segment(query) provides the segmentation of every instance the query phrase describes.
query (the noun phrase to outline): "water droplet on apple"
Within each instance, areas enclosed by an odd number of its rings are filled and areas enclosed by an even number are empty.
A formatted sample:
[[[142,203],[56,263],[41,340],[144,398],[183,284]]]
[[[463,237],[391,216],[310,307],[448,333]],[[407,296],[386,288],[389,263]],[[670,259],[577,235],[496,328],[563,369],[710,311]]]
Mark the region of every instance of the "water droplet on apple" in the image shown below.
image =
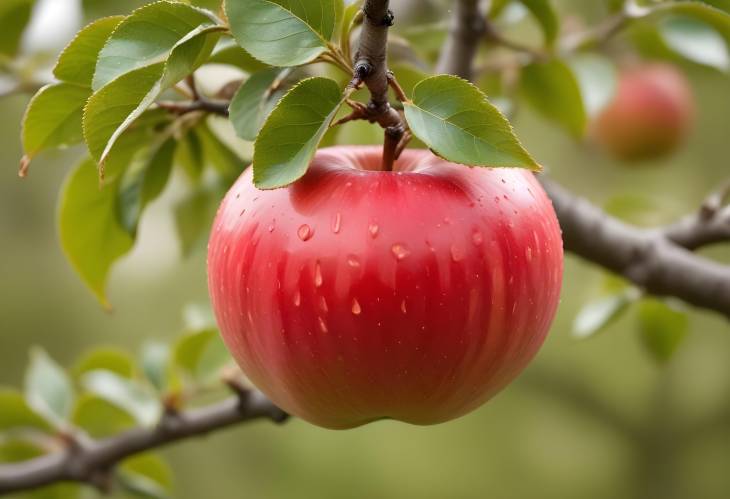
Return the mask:
[[[328,312],[328,306],[325,297],[320,297],[320,307],[324,312]]]
[[[465,256],[464,251],[462,248],[454,244],[454,245],[451,246],[450,250],[452,259],[454,262],[458,262],[464,259]]]
[[[474,231],[472,235],[472,240],[474,244],[474,245],[479,246],[483,243],[483,237],[482,233],[478,231]]]
[[[323,318],[322,317],[318,317],[318,321],[320,329],[323,333],[328,333],[328,329],[326,324]]]
[[[268,227],[268,232],[271,233],[275,230],[275,219]]]
[[[374,224],[370,224],[368,230],[372,238],[376,238],[379,232],[379,227],[378,225],[373,223]]]
[[[299,228],[297,232],[298,236],[301,240],[306,242],[307,241],[313,236],[313,231],[309,225],[305,224],[304,224],[299,227]]]
[[[246,211],[246,209],[242,209],[240,213],[239,212],[239,217],[244,215]]]
[[[338,212],[335,216],[332,222],[332,231],[336,234],[340,233],[341,227],[341,213]]]
[[[401,307],[400,307],[403,314],[407,314],[407,311],[406,302],[404,299],[401,303]]]
[[[351,310],[354,315],[360,315],[362,311],[362,309],[357,299],[353,299],[352,306]]]
[[[391,249],[392,253],[399,262],[404,259],[410,255],[410,251],[402,244],[394,244]]]
[[[321,270],[320,262],[316,262],[315,270],[314,283],[316,287],[321,287],[323,283],[323,278]]]
[[[532,260],[532,248],[528,246],[526,250],[526,258],[528,262]]]
[[[293,302],[296,307],[299,307],[301,304],[301,293],[298,291],[296,291],[293,297]]]
[[[360,266],[360,262],[358,258],[354,255],[349,255],[347,258],[347,263],[350,267],[355,268],[359,268]]]

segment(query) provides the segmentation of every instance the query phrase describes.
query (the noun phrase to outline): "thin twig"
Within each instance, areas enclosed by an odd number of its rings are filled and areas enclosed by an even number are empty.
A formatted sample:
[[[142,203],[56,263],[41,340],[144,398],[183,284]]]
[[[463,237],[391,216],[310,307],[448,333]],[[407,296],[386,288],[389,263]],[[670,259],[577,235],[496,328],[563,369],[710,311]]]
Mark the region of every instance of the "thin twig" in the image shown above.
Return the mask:
[[[36,488],[61,481],[72,481],[86,483],[103,489],[108,482],[107,476],[116,464],[128,457],[158,447],[192,437],[201,436],[213,431],[256,419],[268,419],[278,423],[284,422],[289,417],[258,391],[247,391],[211,406],[181,412],[164,418],[159,425],[152,428],[136,428],[106,439],[86,442],[77,441],[63,452],[50,453],[32,460],[0,466],[0,494]]]
[[[187,114],[192,112],[201,111],[225,117],[229,117],[229,101],[214,101],[203,98],[197,100],[193,101],[161,101],[157,102],[158,107],[179,115]]]
[[[357,87],[361,81],[369,90],[371,97],[367,109],[367,119],[372,122],[378,123],[385,131],[382,167],[383,171],[391,171],[396,157],[396,150],[407,128],[404,120],[400,113],[389,104],[388,97],[388,91],[390,87],[387,63],[387,44],[388,30],[394,21],[393,13],[389,9],[389,0],[366,0],[363,10],[363,22],[359,45],[355,58],[353,82],[350,86]]]

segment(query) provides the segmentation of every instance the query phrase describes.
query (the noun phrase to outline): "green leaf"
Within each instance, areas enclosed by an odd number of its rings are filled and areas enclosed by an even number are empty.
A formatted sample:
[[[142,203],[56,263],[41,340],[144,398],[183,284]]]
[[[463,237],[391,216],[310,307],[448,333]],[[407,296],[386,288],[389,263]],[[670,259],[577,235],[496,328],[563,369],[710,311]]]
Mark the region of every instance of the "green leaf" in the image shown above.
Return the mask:
[[[0,388],[0,432],[15,428],[33,428],[45,431],[50,430],[49,424],[29,406],[22,394],[16,391],[7,389]]]
[[[578,84],[583,101],[583,106],[588,116],[594,116],[608,104],[614,96],[617,86],[617,71],[610,59],[599,55],[592,54],[580,54],[574,57],[569,61],[569,65],[572,70]]]
[[[352,32],[356,26],[357,14],[361,11],[364,0],[355,0],[348,5],[344,9],[340,23],[340,35],[339,33],[340,46],[343,52],[346,56],[350,54],[351,50],[351,38]]]
[[[256,59],[242,48],[233,39],[224,39],[218,45],[208,60],[206,64],[222,64],[236,67],[250,74],[269,68],[270,66]]]
[[[162,108],[153,108],[146,111],[138,118],[123,132],[115,143],[104,165],[104,178],[108,183],[125,172],[141,151],[149,150],[150,144],[158,144],[165,134],[170,132],[176,117]]]
[[[709,25],[722,35],[726,42],[730,44],[730,16],[727,12],[698,1],[677,1],[675,2],[666,2],[655,5],[650,8],[648,18],[650,20],[659,20],[673,16],[681,16],[691,18]]]
[[[728,52],[728,47],[723,38],[710,26],[703,22],[689,18],[673,17],[660,22],[659,29],[666,44],[677,53],[696,63],[716,68],[722,71],[727,71],[730,67],[730,56]]]
[[[673,309],[663,302],[655,299],[646,299],[639,302],[638,323],[640,337],[643,344],[655,360],[662,363],[668,361],[675,352],[688,333],[688,318],[686,313]]]
[[[415,87],[419,82],[428,77],[427,73],[413,65],[405,62],[399,62],[391,65],[391,69],[397,78],[397,80],[407,96],[413,97],[413,92]]]
[[[240,45],[257,59],[273,66],[297,66],[311,61],[327,50],[328,42],[332,36],[337,18],[336,0],[238,0],[226,2],[226,11],[232,33]]]
[[[172,368],[172,357],[169,346],[164,343],[151,341],[144,344],[141,353],[141,361],[142,369],[146,377],[157,390],[162,393],[168,392],[178,388],[179,381]]]
[[[165,499],[172,493],[172,471],[167,463],[161,458],[155,454],[145,453],[127,459],[120,464],[118,472],[118,478],[123,488],[130,492],[146,497]]]
[[[559,32],[559,19],[554,9],[549,0],[519,0],[530,12],[540,25],[543,31],[546,45],[552,46]]]
[[[190,193],[175,205],[174,211],[176,230],[181,246],[181,252],[184,257],[190,256],[197,249],[204,248],[207,236],[222,195],[209,187],[202,186]]]
[[[37,443],[20,438],[10,438],[0,440],[0,463],[12,463],[30,460],[44,454],[43,450]]]
[[[189,374],[194,374],[196,370],[201,356],[205,348],[210,341],[216,338],[218,332],[214,328],[205,330],[189,333],[179,339],[175,346],[174,353],[174,360],[177,366],[181,368]]]
[[[116,196],[118,188],[118,181],[112,181],[100,189],[94,161],[84,160],[71,172],[62,189],[59,218],[59,231],[63,250],[69,260],[82,279],[106,308],[110,306],[105,293],[105,286],[109,271],[114,262],[127,253],[133,246],[134,240],[120,223],[116,214]]]
[[[162,415],[162,406],[155,394],[148,390],[142,385],[133,380],[122,377],[112,372],[103,370],[97,370],[86,373],[82,379],[82,384],[87,391],[123,410],[135,418],[140,425],[149,427],[157,423]]]
[[[140,68],[157,64],[168,59],[175,48],[184,40],[188,40],[201,30],[214,25],[215,21],[202,10],[177,2],[159,1],[137,9],[118,26],[99,54],[92,86],[95,91],[122,75]]]
[[[201,140],[195,128],[186,131],[187,132],[180,141],[177,148],[177,153],[174,162],[180,166],[191,181],[196,184],[200,181],[204,168],[204,160]]]
[[[492,105],[478,88],[463,79],[450,75],[437,75],[423,80],[415,86],[413,93],[413,101],[404,103],[405,115],[413,133],[438,155],[450,161],[472,166],[503,167],[517,167],[539,170],[539,166],[519,142],[506,118]]]
[[[88,499],[87,491],[79,484],[71,482],[66,483],[60,483],[44,487],[33,491],[28,494],[27,499]]]
[[[589,303],[580,310],[573,323],[573,336],[577,338],[587,338],[592,336],[603,330],[614,321],[627,311],[630,305],[638,299],[638,291],[634,288],[626,288],[616,293]]]
[[[229,110],[230,118],[237,135],[244,140],[254,141],[261,127],[273,108],[270,103],[269,89],[281,73],[280,69],[272,68],[253,74],[239,89],[232,99]]]
[[[224,346],[217,329],[212,328],[189,333],[182,337],[175,346],[175,364],[187,374],[191,379],[202,383],[214,381],[220,376],[220,372],[230,361],[230,356]]]
[[[85,108],[83,121],[84,137],[89,151],[94,159],[101,163],[108,155],[117,139],[126,129],[129,124],[147,107],[152,104],[158,93],[153,90],[161,90],[158,84],[164,73],[164,63],[159,63],[154,65],[141,68],[123,75],[91,96]]]
[[[35,347],[31,352],[31,359],[25,375],[25,397],[28,405],[55,425],[60,425],[67,421],[70,415],[75,396],[71,382],[64,369],[48,356],[47,352]]]
[[[78,400],[73,411],[72,421],[74,425],[81,428],[93,438],[102,438],[116,435],[137,425],[135,418],[126,411],[96,395],[87,393],[82,395]]]
[[[282,99],[268,117],[257,138],[254,147],[254,184],[261,189],[271,189],[287,185],[295,181],[305,174],[320,142],[337,112],[344,101],[344,97],[337,83],[333,80],[320,77],[314,77],[302,81],[290,90]]]
[[[72,370],[75,376],[79,377],[88,372],[95,370],[106,370],[126,378],[131,378],[135,371],[134,361],[131,355],[127,352],[121,349],[114,347],[98,347],[88,352],[81,356],[74,366]]]
[[[211,129],[206,122],[202,122],[198,127],[200,137],[205,158],[222,177],[232,183],[242,172],[247,165],[250,164],[250,160],[244,160],[224,143]]]
[[[550,61],[533,63],[524,68],[521,80],[521,88],[528,102],[539,112],[547,118],[556,122],[576,137],[582,137],[586,124],[586,115],[580,88],[575,76],[569,67],[563,62],[557,59],[551,59]]]
[[[443,20],[432,23],[412,25],[399,30],[398,34],[406,39],[410,44],[411,48],[417,52],[422,59],[435,63],[438,58],[449,33],[449,26],[447,20]]]
[[[121,134],[151,105],[163,91],[169,88],[201,65],[209,54],[217,40],[218,33],[223,27],[207,25],[198,27],[181,39],[173,47],[166,62],[160,62],[129,71],[120,76],[90,97],[85,110],[83,122],[85,140],[92,156],[100,163],[104,162]]]
[[[135,234],[143,211],[147,205],[161,194],[168,181],[172,168],[177,141],[173,138],[168,138],[159,145],[155,144],[136,158],[130,165],[121,178],[117,200],[117,206],[121,223],[130,234]]]
[[[91,94],[91,90],[85,87],[63,82],[45,86],[32,98],[27,108],[22,125],[22,137],[25,154],[24,161],[28,162],[41,151],[53,148],[69,146],[83,141],[82,122],[83,108]]]
[[[32,11],[34,0],[3,0],[0,4],[0,26],[3,28],[0,31],[0,55],[4,55],[10,57],[14,57],[17,53],[24,30],[30,19]]]
[[[198,381],[203,384],[217,382],[220,380],[222,370],[233,362],[230,354],[220,335],[216,335],[215,339],[210,341],[201,355],[198,363],[195,375]]]
[[[99,54],[107,40],[114,30],[123,20],[125,16],[113,16],[96,20],[82,29],[62,52],[53,71],[56,78],[63,81],[90,88],[91,86]]]
[[[718,9],[730,14],[730,0],[701,0],[702,2],[710,5]]]

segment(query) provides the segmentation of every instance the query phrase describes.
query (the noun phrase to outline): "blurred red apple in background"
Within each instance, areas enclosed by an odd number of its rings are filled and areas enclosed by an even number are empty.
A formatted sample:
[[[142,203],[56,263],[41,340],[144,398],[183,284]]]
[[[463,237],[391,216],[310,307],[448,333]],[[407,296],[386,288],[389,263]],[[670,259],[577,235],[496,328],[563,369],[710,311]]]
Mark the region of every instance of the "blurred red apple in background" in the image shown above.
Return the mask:
[[[254,188],[250,169],[240,177],[222,202],[210,239],[208,258],[209,287],[216,316],[228,348],[250,380],[283,409],[315,424],[330,428],[348,428],[389,417],[415,424],[435,424],[463,415],[486,401],[520,373],[543,343],[558,305],[563,267],[562,237],[551,203],[531,172],[519,169],[470,168],[450,163],[424,150],[406,150],[392,173],[379,171],[382,147],[337,147],[319,150],[306,176],[287,188],[265,191]]]
[[[689,84],[682,73],[672,65],[655,63],[631,68],[622,72],[614,98],[600,113],[594,122],[592,131],[596,141],[615,157],[627,161],[636,161],[660,158],[675,150],[684,140],[692,126],[695,110],[694,101]]]

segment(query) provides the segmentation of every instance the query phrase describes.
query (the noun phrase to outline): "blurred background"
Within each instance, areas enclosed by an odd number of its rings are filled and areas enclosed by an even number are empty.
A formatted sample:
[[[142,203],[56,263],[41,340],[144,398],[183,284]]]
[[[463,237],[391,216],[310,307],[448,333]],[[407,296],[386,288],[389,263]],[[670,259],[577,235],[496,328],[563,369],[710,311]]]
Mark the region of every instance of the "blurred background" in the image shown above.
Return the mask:
[[[588,340],[578,340],[570,333],[578,310],[604,291],[605,276],[601,270],[567,254],[562,302],[550,336],[536,359],[516,382],[480,409],[456,421],[428,428],[384,421],[344,432],[323,430],[296,419],[279,428],[265,421],[247,424],[197,440],[187,441],[164,451],[174,470],[174,498],[483,498],[679,498],[726,499],[730,496],[730,332],[726,319],[710,313],[689,310],[689,333],[668,362],[657,363],[639,342],[633,310]],[[174,182],[144,215],[136,249],[114,268],[109,288],[113,312],[105,312],[69,266],[58,244],[56,217],[59,186],[81,153],[80,149],[44,154],[35,161],[29,179],[18,179],[20,121],[29,96],[21,94],[0,98],[0,311],[0,385],[21,386],[29,348],[39,344],[66,366],[92,345],[118,345],[136,352],[147,339],[173,339],[183,327],[182,311],[186,305],[207,303],[204,251],[182,258],[171,207],[182,197],[180,182]],[[690,80],[698,106],[697,124],[685,147],[666,160],[629,168],[574,140],[525,106],[513,118],[518,134],[530,152],[549,169],[554,178],[598,204],[630,206],[633,219],[652,224],[666,223],[697,208],[705,196],[730,176],[728,133],[730,126],[730,80],[717,70],[677,60]],[[25,51],[54,51],[60,49],[84,21],[106,13],[128,13],[137,2],[88,1],[84,13],[75,1],[53,0],[41,3],[54,15],[36,19],[24,41]],[[593,23],[607,15],[598,2],[554,0],[561,15]],[[407,27],[410,18],[403,2],[395,2],[396,18]],[[730,249],[716,248],[705,252],[708,256],[730,262]],[[435,2],[434,10],[420,9],[422,15],[442,16],[443,3]],[[524,31],[534,30],[526,18]]]

